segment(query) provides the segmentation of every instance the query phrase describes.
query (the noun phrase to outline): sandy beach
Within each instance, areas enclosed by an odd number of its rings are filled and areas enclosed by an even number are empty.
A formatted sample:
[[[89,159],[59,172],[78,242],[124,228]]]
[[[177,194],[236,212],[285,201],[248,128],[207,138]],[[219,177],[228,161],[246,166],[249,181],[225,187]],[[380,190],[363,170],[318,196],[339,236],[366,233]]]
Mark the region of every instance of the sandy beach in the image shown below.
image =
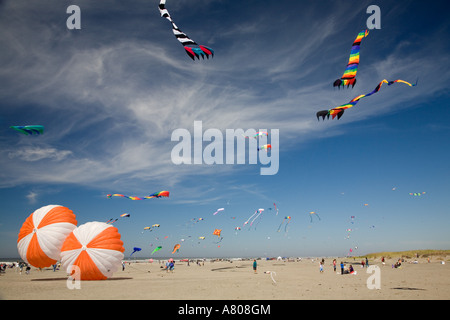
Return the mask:
[[[174,272],[166,272],[158,262],[135,262],[127,263],[125,269],[117,271],[111,279],[100,281],[81,281],[79,289],[69,289],[67,285],[67,273],[62,270],[54,271],[50,268],[40,271],[32,267],[30,274],[19,274],[18,270],[8,269],[0,275],[0,298],[4,300],[76,300],[80,299],[95,300],[139,300],[143,299],[150,300],[303,300],[312,299],[375,300],[400,299],[405,300],[428,299],[445,300],[450,299],[450,263],[443,264],[438,259],[428,263],[426,259],[417,259],[417,263],[404,262],[400,268],[391,268],[396,259],[388,259],[383,266],[379,260],[368,262],[379,267],[380,289],[368,289],[367,279],[376,273],[367,273],[368,268],[362,268],[359,262],[350,258],[338,258],[337,272],[333,271],[332,258],[326,258],[323,272],[319,272],[319,259],[304,258],[296,261],[258,260],[257,274],[252,269],[253,260],[239,261],[206,261],[203,265],[176,261]],[[357,274],[340,274],[339,261],[344,261],[347,267],[352,264]]]

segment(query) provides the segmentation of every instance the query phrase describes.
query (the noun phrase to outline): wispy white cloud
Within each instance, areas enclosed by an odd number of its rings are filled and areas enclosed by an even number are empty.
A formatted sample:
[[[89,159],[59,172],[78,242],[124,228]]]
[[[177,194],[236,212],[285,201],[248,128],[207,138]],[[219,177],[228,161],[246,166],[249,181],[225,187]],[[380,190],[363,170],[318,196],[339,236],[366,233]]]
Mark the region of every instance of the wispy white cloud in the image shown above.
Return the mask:
[[[2,150],[9,150],[0,156],[4,186],[17,185],[27,182],[71,183],[141,190],[151,185],[175,185],[193,176],[210,177],[214,175],[229,176],[237,171],[254,170],[251,166],[234,167],[176,166],[171,162],[170,153],[175,143],[170,141],[171,132],[178,128],[191,129],[195,120],[202,120],[205,128],[280,129],[281,143],[290,147],[309,140],[345,132],[345,123],[362,120],[377,114],[388,113],[401,105],[405,108],[445,88],[444,84],[431,85],[426,82],[415,88],[391,88],[383,91],[383,99],[366,100],[352,110],[352,117],[342,117],[340,127],[331,122],[318,124],[315,115],[316,111],[345,103],[359,94],[371,91],[382,78],[393,76],[411,79],[418,73],[425,78],[434,76],[437,65],[448,65],[448,55],[424,55],[426,49],[404,54],[405,43],[396,44],[388,56],[364,58],[364,72],[358,73],[358,85],[353,90],[333,91],[332,82],[343,72],[354,33],[343,32],[349,17],[349,3],[330,4],[333,9],[324,10],[321,6],[308,6],[296,13],[287,12],[281,17],[259,6],[220,23],[205,18],[205,23],[219,27],[201,32],[215,43],[216,55],[212,60],[191,62],[174,37],[166,20],[160,17],[156,7],[145,16],[139,10],[113,6],[114,19],[122,28],[115,28],[111,21],[93,20],[88,15],[106,15],[104,8],[90,2],[83,3],[83,22],[81,31],[69,31],[52,16],[56,9],[48,13],[37,4],[19,5],[7,0],[2,17],[9,15],[0,25],[5,32],[0,37],[0,44],[4,49],[0,59],[5,67],[0,70],[0,97],[17,108],[17,112],[10,111],[8,120],[16,122],[19,112],[21,121],[45,122],[46,130],[38,145],[24,137],[19,140],[0,141]],[[37,12],[44,14],[46,19],[28,22]],[[188,30],[193,23],[179,26],[194,37],[195,30]],[[450,77],[447,71],[437,75],[442,82]],[[337,47],[346,49],[342,55],[335,52]],[[240,15],[249,12],[254,13],[244,19]],[[174,13],[181,4],[173,3]]]
[[[64,159],[72,154],[72,152],[68,150],[58,150],[54,148],[27,147],[24,148],[8,152],[8,157],[11,159],[19,159],[25,161],[31,161],[29,162],[37,161],[45,159],[51,159],[56,161],[60,161]]]
[[[32,204],[36,203],[36,202],[38,195],[36,192],[30,191],[26,196],[27,200]]]

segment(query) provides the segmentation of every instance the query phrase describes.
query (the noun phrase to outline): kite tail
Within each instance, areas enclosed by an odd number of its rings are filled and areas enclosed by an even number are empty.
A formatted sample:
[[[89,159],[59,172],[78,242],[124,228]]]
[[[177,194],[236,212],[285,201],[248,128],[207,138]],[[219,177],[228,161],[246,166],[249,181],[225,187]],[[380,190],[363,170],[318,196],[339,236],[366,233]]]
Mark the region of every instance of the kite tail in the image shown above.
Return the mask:
[[[278,229],[277,232],[280,232],[281,227],[283,224],[285,220],[284,218],[281,224],[280,224]]]
[[[415,84],[412,84],[406,81],[399,79],[390,81],[383,79],[375,88],[374,90],[366,94],[359,95],[347,103],[339,106],[335,108],[328,110],[323,110],[316,112],[316,116],[319,121],[321,116],[324,121],[326,116],[328,120],[331,114],[333,120],[336,116],[338,120],[343,116],[344,110],[350,108],[354,106],[358,103],[360,99],[370,96],[378,92],[383,84],[385,83],[389,86],[393,84],[398,82],[403,83],[411,87],[417,86],[418,78]]]
[[[283,223],[281,223],[277,231],[278,232],[280,232],[280,229]]]
[[[338,87],[338,90],[342,85],[343,87],[347,86],[347,89],[351,85],[353,89],[356,83],[356,75],[358,70],[359,62],[360,48],[361,42],[363,38],[368,36],[369,30],[366,29],[359,32],[357,36],[352,45],[352,46],[347,66],[341,78],[336,80],[333,84],[333,87]]]
[[[172,19],[168,11],[165,7],[166,0],[161,0],[159,6],[160,15],[170,21],[172,26],[172,30],[174,35],[177,39],[183,46],[186,52],[191,59],[195,61],[195,58],[200,59],[200,55],[204,59],[205,55],[209,60],[209,56],[214,56],[214,51],[210,48],[202,45],[198,45],[195,41],[189,38],[188,35],[179,29]]]

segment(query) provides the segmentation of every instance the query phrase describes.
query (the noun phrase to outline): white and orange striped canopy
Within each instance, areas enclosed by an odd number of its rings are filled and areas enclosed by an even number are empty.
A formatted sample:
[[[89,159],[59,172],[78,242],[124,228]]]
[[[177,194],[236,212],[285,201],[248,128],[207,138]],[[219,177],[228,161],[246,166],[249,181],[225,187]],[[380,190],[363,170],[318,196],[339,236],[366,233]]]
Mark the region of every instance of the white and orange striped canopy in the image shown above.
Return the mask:
[[[79,267],[79,280],[103,280],[111,277],[113,273],[117,271],[120,266],[124,256],[123,252],[125,251],[122,240],[120,240],[121,236],[117,228],[109,224],[102,222],[89,222],[80,226],[73,230],[64,242],[61,251],[61,260],[62,266],[69,273],[76,272],[72,266]]]
[[[48,267],[55,263],[60,257],[60,253],[62,245],[69,233],[76,228],[77,222],[75,215],[70,209],[59,205],[47,205],[36,210],[29,216],[23,224],[19,232],[17,243],[17,247],[20,255],[23,260],[35,267],[41,268]]]

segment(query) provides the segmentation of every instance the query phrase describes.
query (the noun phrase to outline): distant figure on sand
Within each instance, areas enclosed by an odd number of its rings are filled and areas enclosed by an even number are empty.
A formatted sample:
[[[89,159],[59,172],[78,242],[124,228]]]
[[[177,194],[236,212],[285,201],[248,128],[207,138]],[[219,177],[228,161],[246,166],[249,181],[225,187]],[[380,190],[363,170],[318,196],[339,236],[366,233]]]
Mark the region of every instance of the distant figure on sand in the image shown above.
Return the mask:
[[[257,264],[256,259],[254,259],[253,264],[253,268],[255,275],[257,272]]]
[[[320,262],[319,267],[320,273],[323,273],[323,262]]]
[[[344,274],[344,263],[341,261],[340,265],[341,269],[341,274]]]

